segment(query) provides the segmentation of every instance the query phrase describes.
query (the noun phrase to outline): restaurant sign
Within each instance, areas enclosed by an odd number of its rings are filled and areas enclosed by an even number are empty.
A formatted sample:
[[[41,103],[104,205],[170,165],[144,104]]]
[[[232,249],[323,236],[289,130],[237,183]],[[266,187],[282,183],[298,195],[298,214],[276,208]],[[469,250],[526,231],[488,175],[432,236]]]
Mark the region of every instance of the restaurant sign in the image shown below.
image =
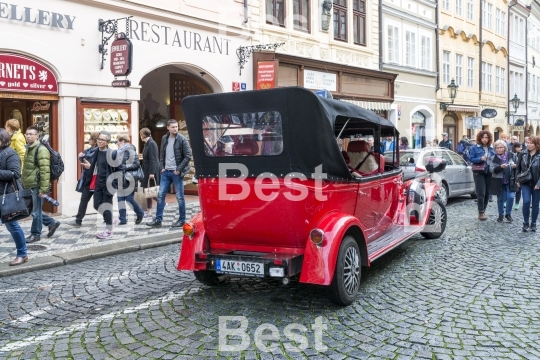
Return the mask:
[[[58,86],[56,77],[51,70],[44,65],[32,59],[20,55],[7,53],[0,53],[0,91],[58,94]]]
[[[257,65],[257,77],[256,90],[276,88],[276,70],[278,67],[278,60],[272,60],[270,61],[259,61]]]

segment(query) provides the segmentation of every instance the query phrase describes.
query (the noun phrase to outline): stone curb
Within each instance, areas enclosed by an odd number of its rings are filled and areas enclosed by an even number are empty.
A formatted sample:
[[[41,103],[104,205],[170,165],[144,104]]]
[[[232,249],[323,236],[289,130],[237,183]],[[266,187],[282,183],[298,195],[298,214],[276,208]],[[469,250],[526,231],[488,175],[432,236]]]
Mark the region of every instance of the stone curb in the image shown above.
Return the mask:
[[[168,233],[162,233],[141,238],[137,238],[125,241],[83,249],[57,253],[49,256],[38,257],[34,259],[30,258],[27,263],[13,267],[9,266],[9,263],[0,264],[0,278],[10,276],[66,265],[99,258],[126,253],[168,245],[177,243],[180,244],[183,235],[182,231],[171,231]]]

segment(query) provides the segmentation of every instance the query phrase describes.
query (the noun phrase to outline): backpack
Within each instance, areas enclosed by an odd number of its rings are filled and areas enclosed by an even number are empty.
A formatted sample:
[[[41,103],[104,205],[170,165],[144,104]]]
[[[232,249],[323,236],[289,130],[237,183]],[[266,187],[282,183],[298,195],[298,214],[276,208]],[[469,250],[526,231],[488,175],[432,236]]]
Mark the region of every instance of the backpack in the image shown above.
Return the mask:
[[[465,145],[464,147],[463,143],[459,142],[457,148],[457,153],[459,154],[463,154],[463,153],[465,149]]]
[[[464,147],[464,149],[461,154],[464,160],[468,162],[469,160],[469,154],[471,146],[466,146],[468,147]]]
[[[59,179],[64,170],[64,164],[60,154],[53,149],[48,142],[42,140],[42,143],[38,145],[34,154],[34,163],[37,164],[37,157],[39,149],[42,145],[46,147],[50,154],[50,180],[51,182],[55,180]],[[38,172],[38,182],[39,180],[39,170]]]

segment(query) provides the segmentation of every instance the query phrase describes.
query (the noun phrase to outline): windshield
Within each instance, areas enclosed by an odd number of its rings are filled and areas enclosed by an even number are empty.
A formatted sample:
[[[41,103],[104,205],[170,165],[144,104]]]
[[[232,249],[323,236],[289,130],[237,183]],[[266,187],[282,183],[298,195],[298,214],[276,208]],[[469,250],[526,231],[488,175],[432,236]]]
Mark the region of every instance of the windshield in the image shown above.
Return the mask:
[[[400,151],[399,167],[400,166],[405,166],[414,165],[409,162],[409,158],[413,157],[414,159],[414,163],[417,163],[419,158],[420,152],[416,151]],[[392,161],[393,153],[386,153],[385,156],[386,160],[391,162]]]

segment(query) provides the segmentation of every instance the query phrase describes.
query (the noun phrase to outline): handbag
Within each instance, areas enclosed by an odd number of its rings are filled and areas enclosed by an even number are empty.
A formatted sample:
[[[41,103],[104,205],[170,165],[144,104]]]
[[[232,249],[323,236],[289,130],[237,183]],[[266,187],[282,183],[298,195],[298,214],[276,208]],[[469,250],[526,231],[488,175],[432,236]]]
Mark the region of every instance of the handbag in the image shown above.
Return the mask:
[[[530,170],[533,162],[534,161],[534,157],[530,159],[530,163],[528,169],[516,175],[516,182],[521,184],[528,183],[532,181],[532,174]]]
[[[97,169],[98,167],[97,162],[94,167],[93,176],[92,174],[91,180],[89,184],[89,190],[91,191],[95,191],[97,180]]]
[[[144,173],[141,167],[139,167],[135,170],[131,170],[126,172],[127,173],[131,174],[131,175],[135,181],[141,181],[144,177]]]
[[[153,181],[154,185],[155,186],[150,186],[146,188],[143,189],[144,194],[146,198],[152,198],[157,197],[159,190],[159,186],[156,186],[156,180],[154,179],[149,179],[148,184],[149,185],[151,185],[151,183],[149,182]]]
[[[486,162],[481,162],[479,163],[473,163],[471,167],[473,173],[485,173],[486,171]]]
[[[8,184],[6,182],[4,189],[1,202],[0,203],[0,217],[2,221],[6,223],[23,219],[31,215],[33,207],[32,194],[32,189],[23,189],[19,182],[13,180],[12,185],[15,191],[12,193],[6,193]]]

